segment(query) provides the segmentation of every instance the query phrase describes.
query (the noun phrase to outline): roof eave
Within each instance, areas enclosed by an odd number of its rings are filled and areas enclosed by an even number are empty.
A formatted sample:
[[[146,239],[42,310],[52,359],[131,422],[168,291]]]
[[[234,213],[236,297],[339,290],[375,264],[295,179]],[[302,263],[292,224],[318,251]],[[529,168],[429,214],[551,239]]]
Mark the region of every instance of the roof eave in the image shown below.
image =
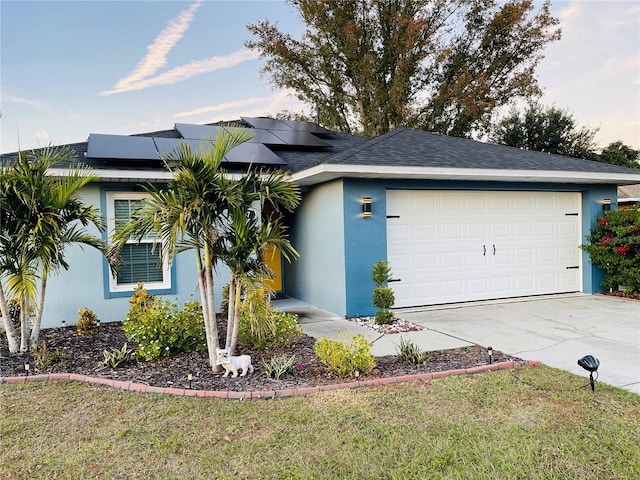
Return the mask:
[[[322,164],[293,174],[291,180],[302,186],[310,186],[341,178],[396,179],[443,180],[476,181],[521,182],[605,184],[626,185],[640,182],[640,174],[633,174],[598,172],[587,172],[540,170],[517,170],[450,168],[394,166],[372,166],[337,164]]]
[[[123,182],[132,183],[167,182],[173,178],[173,174],[167,170],[147,170],[143,171],[137,170],[100,169],[94,168],[88,168],[86,171],[88,175],[96,177],[98,182]],[[70,175],[71,170],[66,168],[52,168],[47,170],[47,174],[54,177],[66,177]],[[238,179],[242,177],[242,174],[236,173],[226,173],[227,177],[233,179]]]

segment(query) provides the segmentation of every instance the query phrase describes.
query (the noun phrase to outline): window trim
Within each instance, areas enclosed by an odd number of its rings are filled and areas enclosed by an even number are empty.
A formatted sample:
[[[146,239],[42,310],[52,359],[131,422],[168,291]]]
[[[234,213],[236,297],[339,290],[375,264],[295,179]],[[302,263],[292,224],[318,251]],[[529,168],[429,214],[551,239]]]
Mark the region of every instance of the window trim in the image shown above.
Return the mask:
[[[139,200],[151,197],[146,192],[126,191],[119,190],[113,191],[103,190],[104,208],[107,228],[105,234],[105,239],[108,243],[115,228],[115,200]],[[163,261],[163,280],[160,282],[151,282],[145,283],[145,288],[149,293],[156,294],[176,294],[175,281],[175,258],[172,265],[169,265],[166,256]],[[105,294],[105,298],[126,297],[130,296],[134,291],[138,283],[117,284],[117,277],[112,273],[108,263],[105,266],[105,280],[104,284]],[[136,239],[127,243],[138,243]],[[142,243],[150,243],[152,242],[142,240]]]

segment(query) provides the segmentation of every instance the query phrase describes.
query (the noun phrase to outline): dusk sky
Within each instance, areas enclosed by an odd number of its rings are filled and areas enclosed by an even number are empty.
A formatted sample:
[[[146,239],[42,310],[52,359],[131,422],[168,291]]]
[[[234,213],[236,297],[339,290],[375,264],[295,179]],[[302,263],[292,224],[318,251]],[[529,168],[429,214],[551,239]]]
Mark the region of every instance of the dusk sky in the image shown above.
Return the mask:
[[[55,145],[85,141],[90,133],[131,134],[172,128],[175,123],[205,123],[248,116],[273,115],[282,109],[301,111],[304,106],[288,91],[273,90],[259,72],[261,63],[256,54],[245,49],[244,42],[251,37],[245,25],[267,18],[278,23],[281,29],[300,37],[305,27],[290,7],[281,1],[25,1],[1,0],[0,5],[1,50],[0,73],[0,151],[4,153],[43,146],[52,141]],[[635,148],[640,148],[640,1],[552,1],[552,13],[560,19],[564,38],[548,47],[546,56],[537,69],[538,79],[545,92],[541,102],[571,111],[581,126],[600,127],[596,140],[601,147],[619,139]]]

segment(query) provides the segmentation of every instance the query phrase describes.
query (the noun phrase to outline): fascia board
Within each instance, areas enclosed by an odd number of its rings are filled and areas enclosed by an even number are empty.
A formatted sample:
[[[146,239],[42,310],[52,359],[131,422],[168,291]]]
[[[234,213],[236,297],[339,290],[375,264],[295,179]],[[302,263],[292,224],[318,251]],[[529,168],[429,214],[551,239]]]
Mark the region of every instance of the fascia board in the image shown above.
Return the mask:
[[[86,170],[88,175],[98,177],[98,181],[109,182],[166,182],[173,178],[173,174],[167,170],[149,171],[121,170],[115,169],[102,169],[90,168]],[[52,168],[47,170],[47,175],[55,177],[68,177],[70,169]],[[227,177],[236,180],[240,179],[243,175],[235,173],[227,173]]]
[[[552,170],[528,170],[474,169],[419,167],[395,166],[372,166],[337,164],[322,164],[293,174],[291,180],[302,186],[308,186],[344,177],[359,178],[411,179],[481,181],[518,182],[576,183],[597,184],[610,184],[623,185],[640,183],[640,174],[632,174],[597,172],[556,171]]]

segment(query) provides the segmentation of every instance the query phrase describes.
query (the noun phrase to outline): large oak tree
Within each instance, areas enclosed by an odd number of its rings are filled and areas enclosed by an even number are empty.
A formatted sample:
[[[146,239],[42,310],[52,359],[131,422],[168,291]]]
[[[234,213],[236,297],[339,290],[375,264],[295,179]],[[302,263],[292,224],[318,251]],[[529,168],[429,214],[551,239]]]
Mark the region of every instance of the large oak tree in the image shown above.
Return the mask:
[[[573,115],[569,112],[556,107],[546,107],[537,103],[530,103],[524,111],[512,109],[508,115],[503,118],[493,126],[489,137],[492,142],[524,149],[579,158],[596,159],[597,155],[595,151],[596,146],[594,140],[597,130],[587,127],[579,127]]]
[[[490,0],[287,0],[298,12],[307,27],[303,37],[298,39],[280,30],[276,24],[267,20],[247,26],[254,38],[246,43],[249,48],[259,51],[265,63],[262,71],[276,87],[293,89],[299,98],[317,110],[320,121],[327,127],[345,132],[378,135],[400,126],[411,126],[458,136],[468,136],[475,128],[486,126],[494,109],[518,98],[533,98],[540,93],[534,70],[547,43],[560,39],[559,22],[550,15],[548,0],[536,10],[533,0],[512,0],[505,2]]]

